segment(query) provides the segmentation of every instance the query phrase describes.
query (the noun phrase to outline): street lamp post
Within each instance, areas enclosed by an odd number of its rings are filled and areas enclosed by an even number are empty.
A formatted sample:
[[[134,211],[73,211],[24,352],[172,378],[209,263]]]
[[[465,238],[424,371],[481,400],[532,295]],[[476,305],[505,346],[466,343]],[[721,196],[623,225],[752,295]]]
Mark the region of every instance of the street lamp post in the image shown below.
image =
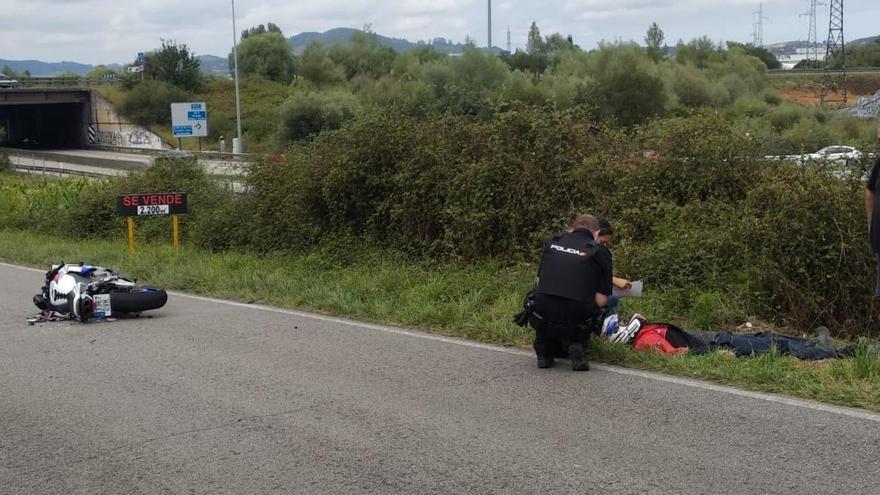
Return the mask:
[[[233,153],[241,153],[243,149],[241,119],[240,92],[239,85],[238,69],[237,48],[238,35],[236,26],[235,9],[234,0],[231,0],[232,6],[233,36],[233,50],[234,68],[235,90],[237,129],[237,146],[233,142]]]

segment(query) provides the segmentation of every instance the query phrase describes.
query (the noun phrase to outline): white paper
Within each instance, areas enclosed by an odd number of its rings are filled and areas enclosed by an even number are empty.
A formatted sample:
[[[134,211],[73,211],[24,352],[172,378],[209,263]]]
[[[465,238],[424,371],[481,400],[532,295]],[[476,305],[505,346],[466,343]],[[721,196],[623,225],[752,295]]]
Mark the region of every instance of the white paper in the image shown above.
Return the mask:
[[[622,297],[641,297],[643,289],[643,280],[631,282],[631,289],[620,289],[616,287],[613,288],[613,294]]]

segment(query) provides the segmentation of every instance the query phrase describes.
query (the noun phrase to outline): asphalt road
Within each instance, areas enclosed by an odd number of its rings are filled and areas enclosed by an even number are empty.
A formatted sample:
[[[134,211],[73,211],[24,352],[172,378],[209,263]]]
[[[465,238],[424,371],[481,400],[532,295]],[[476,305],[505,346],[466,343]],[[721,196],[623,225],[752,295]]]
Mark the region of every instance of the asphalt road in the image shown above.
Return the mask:
[[[880,493],[880,415],[758,394],[742,394],[723,388],[608,367],[574,374],[563,367],[539,371],[527,353],[327,318],[173,295],[166,307],[147,318],[80,324],[65,322],[27,326],[25,318],[34,314],[30,299],[40,286],[41,274],[0,264],[0,493],[739,493]]]

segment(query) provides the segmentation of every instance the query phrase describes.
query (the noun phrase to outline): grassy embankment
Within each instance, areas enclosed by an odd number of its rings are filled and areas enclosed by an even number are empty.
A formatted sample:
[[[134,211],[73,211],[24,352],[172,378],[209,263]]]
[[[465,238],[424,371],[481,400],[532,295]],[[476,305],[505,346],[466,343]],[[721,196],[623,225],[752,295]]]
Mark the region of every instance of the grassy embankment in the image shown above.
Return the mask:
[[[263,257],[240,253],[216,253],[186,248],[177,253],[166,246],[142,244],[135,255],[127,254],[123,240],[72,240],[20,231],[0,230],[0,259],[7,262],[43,268],[53,262],[85,260],[111,266],[133,276],[167,288],[248,302],[303,309],[364,320],[418,328],[438,333],[516,347],[529,347],[530,332],[509,323],[534,275],[535,266],[502,267],[487,261],[469,266],[416,262],[380,253],[367,253],[359,262],[343,264],[332,261],[333,257],[319,251],[299,257]],[[880,358],[863,353],[855,358],[810,363],[772,354],[751,358],[736,358],[731,353],[669,357],[637,352],[602,342],[594,346],[593,357],[599,361],[728,384],[752,390],[773,392],[880,411]],[[624,312],[637,311],[648,314],[661,297],[648,295],[643,299],[624,301]],[[34,276],[34,291],[39,287],[39,276]],[[21,301],[26,308],[31,302]]]

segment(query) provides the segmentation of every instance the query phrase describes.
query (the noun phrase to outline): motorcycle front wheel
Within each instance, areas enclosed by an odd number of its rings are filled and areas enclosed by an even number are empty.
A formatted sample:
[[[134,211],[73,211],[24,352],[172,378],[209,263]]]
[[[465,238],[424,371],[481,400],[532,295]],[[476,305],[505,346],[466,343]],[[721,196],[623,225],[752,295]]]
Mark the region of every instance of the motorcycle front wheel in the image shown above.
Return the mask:
[[[110,302],[112,310],[114,314],[119,313],[123,314],[138,313],[163,307],[167,301],[167,293],[163,288],[149,287],[141,287],[137,289],[129,292],[114,292],[110,293]]]

